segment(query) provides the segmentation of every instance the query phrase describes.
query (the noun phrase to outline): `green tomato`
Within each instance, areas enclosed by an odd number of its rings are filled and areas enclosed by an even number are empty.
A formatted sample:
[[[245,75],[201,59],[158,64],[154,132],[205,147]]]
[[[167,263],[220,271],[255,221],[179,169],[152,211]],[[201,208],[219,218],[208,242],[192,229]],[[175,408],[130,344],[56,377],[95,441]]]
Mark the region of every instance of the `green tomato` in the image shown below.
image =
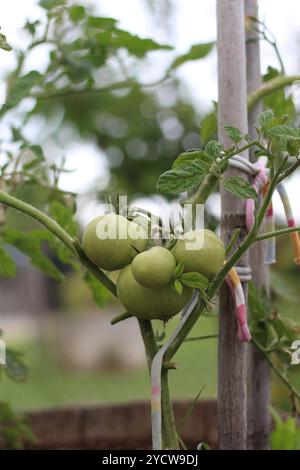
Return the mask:
[[[127,265],[120,273],[117,283],[117,291],[119,299],[127,311],[129,313],[140,319],[158,319],[166,321],[180,311],[191,298],[193,290],[187,286],[183,286],[182,294],[180,295],[169,285],[163,287],[159,289],[152,289],[144,287],[135,280],[132,271],[132,265]]]
[[[140,252],[146,249],[147,241],[147,235],[144,229],[134,222],[130,222],[123,216],[111,213],[103,216],[96,217],[93,221],[89,223],[84,232],[82,241],[84,250],[89,259],[98,266],[106,270],[111,271],[117,270],[122,268],[131,262],[134,257]]]
[[[197,229],[185,233],[182,239],[178,240],[172,252],[178,264],[181,260],[184,264],[184,272],[197,272],[210,279],[214,277],[219,271],[225,259],[225,248],[221,239],[212,231],[205,229]],[[198,240],[202,240],[202,246],[198,248],[196,241]]]
[[[159,288],[171,283],[172,278],[172,274],[176,266],[176,262],[174,256],[168,249],[158,246],[156,246],[136,256],[132,263],[132,272],[137,282],[139,282],[142,286],[152,288]]]

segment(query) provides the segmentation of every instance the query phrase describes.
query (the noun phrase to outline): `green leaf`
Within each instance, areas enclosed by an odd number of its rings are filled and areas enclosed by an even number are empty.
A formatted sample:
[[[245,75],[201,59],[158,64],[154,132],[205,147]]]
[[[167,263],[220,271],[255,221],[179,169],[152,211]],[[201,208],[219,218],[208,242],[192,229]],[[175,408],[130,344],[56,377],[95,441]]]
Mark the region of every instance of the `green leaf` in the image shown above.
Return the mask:
[[[268,131],[268,135],[278,137],[282,137],[292,141],[300,141],[300,132],[299,130],[287,125],[279,125],[274,127],[273,127]]]
[[[11,51],[12,49],[10,45],[8,43],[6,37],[3,33],[0,33],[0,48],[6,51]]]
[[[10,110],[21,102],[23,98],[27,97],[34,86],[40,82],[43,76],[39,72],[35,71],[32,71],[27,74],[19,78],[15,83],[13,87],[10,91],[7,98],[6,102],[3,107],[4,111]]]
[[[40,6],[48,10],[50,10],[58,6],[65,5],[66,1],[64,0],[40,0]]]
[[[28,368],[23,359],[23,353],[19,351],[12,349],[6,349],[6,366],[5,371],[8,378],[17,382],[23,382],[27,379],[28,373]]]
[[[101,29],[114,29],[117,23],[117,19],[107,17],[103,17],[89,16],[87,20],[87,26],[92,28]]]
[[[57,200],[53,200],[50,204],[50,213],[56,222],[60,225],[74,238],[78,233],[79,227],[77,222],[73,218],[73,210],[61,202]]]
[[[11,228],[7,228],[4,233],[5,241],[13,245],[27,256],[28,256],[32,264],[37,267],[43,272],[59,282],[63,281],[64,277],[62,273],[58,269],[43,253],[41,244],[46,241],[48,242],[54,239],[51,233],[45,230],[36,229],[29,232],[23,232],[17,229]]]
[[[202,120],[200,126],[200,137],[204,144],[216,136],[217,132],[217,104],[215,103],[214,102],[215,110],[207,114]]]
[[[16,267],[14,261],[4,248],[0,246],[0,276],[2,277],[11,278],[15,277],[16,273]]]
[[[226,125],[224,127],[229,138],[236,144],[237,144],[243,140],[243,136],[240,130],[234,126]]]
[[[245,199],[251,198],[255,200],[256,202],[257,198],[257,193],[248,181],[242,177],[238,176],[234,176],[236,177],[231,177],[224,180],[224,188],[236,196]]]
[[[200,150],[197,150],[187,151],[180,154],[174,162],[172,168],[176,168],[184,164],[188,163],[193,162],[196,160],[201,160],[202,157],[206,157],[204,151],[199,149]]]
[[[257,322],[265,319],[270,316],[271,312],[271,308],[267,293],[265,289],[257,290],[257,289],[251,280],[248,284],[248,297],[249,307],[251,314],[251,318]]]
[[[184,265],[183,261],[180,261],[176,266],[174,270],[172,275],[173,279],[177,279],[178,278],[183,274],[184,270]]]
[[[262,131],[268,130],[271,126],[275,116],[272,110],[264,110],[259,116],[258,121]]]
[[[189,287],[193,288],[198,289],[202,292],[203,292],[207,289],[209,281],[204,276],[199,273],[195,272],[188,272],[190,273],[185,273],[181,275],[180,280],[182,283]]]
[[[91,290],[93,295],[94,300],[98,307],[102,308],[106,305],[108,300],[110,296],[110,294],[106,288],[89,272],[87,271],[84,277],[84,279],[87,284]]]
[[[107,30],[95,34],[95,38],[100,45],[116,49],[121,48],[127,49],[128,52],[138,57],[144,57],[146,53],[151,51],[158,50],[169,50],[174,49],[168,45],[161,44],[149,38],[141,38],[126,31],[119,29],[113,29]]]
[[[184,164],[178,167],[171,170],[167,171],[160,176],[157,185],[157,191],[163,193],[173,194],[177,194],[182,192],[191,190],[198,186],[202,180],[202,176],[205,172],[207,170],[207,166],[201,161],[197,160],[189,163]]]
[[[189,61],[193,61],[201,59],[205,57],[210,53],[213,48],[215,44],[214,42],[210,42],[208,43],[204,43],[192,45],[190,49],[187,53],[180,56],[175,59],[171,65],[169,69],[169,70],[173,70],[177,68],[183,64]]]
[[[81,5],[74,5],[69,8],[69,15],[72,22],[76,23],[85,18],[85,7]]]
[[[270,437],[271,445],[272,450],[300,450],[300,430],[296,422],[295,418],[289,416],[285,421],[277,422],[276,425],[275,430],[271,433]]]
[[[172,286],[176,292],[180,295],[182,294],[182,284],[179,279],[175,279],[172,285]]]
[[[23,169],[27,171],[30,170],[38,165],[42,162],[45,161],[45,157],[42,149],[41,146],[37,145],[32,145],[30,146],[22,146],[22,150],[25,151],[29,151],[33,154],[33,158],[29,161],[25,163],[24,162]]]
[[[271,109],[276,117],[280,117],[284,115],[289,115],[292,121],[296,115],[295,103],[294,103],[292,94],[286,93],[285,89],[281,88],[271,93],[267,94],[264,100],[264,107],[267,109]],[[267,73],[263,77],[263,81],[265,82],[281,75],[281,73],[276,69],[272,67],[268,67]]]
[[[208,142],[205,147],[205,154],[213,159],[215,159],[221,156],[221,155],[224,150],[224,148],[222,144],[215,140],[212,140]]]

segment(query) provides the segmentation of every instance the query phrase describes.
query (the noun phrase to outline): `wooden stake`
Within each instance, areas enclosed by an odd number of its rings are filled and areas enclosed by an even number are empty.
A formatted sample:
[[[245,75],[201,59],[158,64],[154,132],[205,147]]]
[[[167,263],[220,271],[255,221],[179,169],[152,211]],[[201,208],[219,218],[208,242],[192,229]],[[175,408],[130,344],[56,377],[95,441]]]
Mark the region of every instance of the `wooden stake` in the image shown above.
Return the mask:
[[[227,287],[223,286],[220,295],[219,344],[218,399],[218,415],[219,449],[246,449],[247,445],[247,346],[239,341],[232,297]],[[218,71],[219,107],[218,113],[219,139],[226,147],[232,144],[224,131],[224,125],[234,125],[246,133],[247,129],[246,61],[245,54],[244,9],[244,0],[217,0]],[[227,192],[221,186],[221,204],[222,208],[221,225],[222,237],[225,243],[228,243],[235,228],[241,228],[240,237],[245,236],[245,201],[237,198]],[[237,170],[231,168],[226,172],[226,177],[240,174]],[[249,257],[245,256],[239,261],[241,266],[247,265]],[[244,157],[249,158],[245,153]]]
[[[248,392],[248,449],[269,449],[268,437],[270,430],[270,414],[268,408],[270,397],[270,372],[268,363],[262,354],[252,344],[248,352],[248,373],[249,377]],[[249,30],[246,35],[247,80],[247,89],[248,93],[259,88],[261,84],[260,55],[260,45],[258,32]],[[264,264],[265,252],[265,241],[254,244],[250,251],[250,263],[252,270],[252,276],[254,284],[259,291],[263,286],[268,290],[269,286],[268,271],[268,266]],[[258,116],[262,110],[262,103],[260,102],[248,112],[248,132],[252,140],[257,136],[255,129],[258,121]],[[249,27],[253,26],[257,28],[257,24],[250,19],[250,17],[258,18],[257,0],[245,0],[245,8],[246,22]],[[255,160],[250,150],[250,160]]]

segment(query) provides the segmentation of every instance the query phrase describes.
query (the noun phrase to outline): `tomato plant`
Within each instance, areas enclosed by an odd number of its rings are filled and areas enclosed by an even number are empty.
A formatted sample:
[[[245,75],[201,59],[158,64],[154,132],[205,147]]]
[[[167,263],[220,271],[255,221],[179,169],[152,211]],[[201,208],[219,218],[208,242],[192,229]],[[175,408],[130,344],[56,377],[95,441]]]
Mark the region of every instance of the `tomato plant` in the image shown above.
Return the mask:
[[[102,307],[108,293],[119,298],[126,311],[111,323],[121,322],[132,316],[137,318],[146,352],[154,392],[159,391],[152,399],[154,446],[170,449],[179,448],[168,384],[168,372],[175,354],[188,337],[200,315],[210,311],[223,283],[228,280],[233,292],[241,293],[234,268],[254,243],[292,233],[295,250],[300,248],[295,237],[300,228],[289,222],[289,227],[268,232],[262,231],[275,190],[300,167],[300,131],[295,122],[295,109],[282,90],[298,78],[285,76],[273,68],[264,76],[265,84],[248,96],[249,109],[263,99],[267,108],[257,117],[255,137],[251,137],[232,125],[224,126],[231,145],[226,146],[214,138],[216,129],[216,111],[205,117],[200,133],[205,146],[180,153],[169,169],[164,169],[157,182],[157,191],[169,198],[187,193],[182,203],[204,204],[220,182],[225,191],[244,201],[252,215],[248,232],[236,235],[225,244],[212,230],[195,228],[176,239],[175,230],[171,231],[171,240],[166,240],[158,223],[159,238],[155,240],[134,217],[125,217],[117,212],[100,215],[86,227],[81,244],[79,226],[74,216],[76,209],[76,195],[60,189],[60,177],[66,170],[63,164],[49,162],[41,146],[29,142],[22,133],[22,125],[10,128],[11,138],[0,169],[0,275],[13,278],[16,271],[14,261],[6,248],[9,243],[28,256],[33,265],[59,282],[65,278],[56,263],[46,256],[42,246],[46,244],[59,261],[80,272],[92,290],[97,304]],[[30,97],[36,104],[31,114],[40,112],[45,101],[73,96],[109,94],[117,90],[144,88],[133,76],[101,87],[95,83],[96,72],[106,66],[111,55],[117,55],[122,47],[131,56],[142,59],[148,52],[170,50],[171,46],[146,38],[142,38],[121,29],[115,19],[91,15],[85,7],[58,0],[54,2],[40,2],[46,11],[47,23],[40,28],[34,23],[27,23],[26,27],[31,38],[30,51],[42,44],[52,44],[48,67],[43,75],[35,69],[24,73],[26,50],[17,51],[17,67],[8,79],[8,91],[6,101],[0,112],[1,118],[18,109],[24,99]],[[290,342],[299,338],[299,326],[290,323],[279,315],[272,315],[270,305],[262,293],[255,292],[250,286],[251,331],[254,344],[297,399],[300,395],[285,372],[291,356],[289,349]],[[264,170],[269,182],[259,189],[250,177],[227,176],[229,165],[241,166],[241,154],[250,149],[256,162],[264,162]],[[203,58],[213,49],[213,43],[195,45],[186,54],[176,57],[165,71],[161,81],[168,80],[183,63]],[[161,346],[154,334],[152,319],[166,321],[181,311],[182,316],[171,336]],[[239,334],[246,331],[244,305],[237,303]],[[0,34],[0,47],[7,52],[11,49],[5,37]],[[106,271],[121,270],[117,282]],[[198,247],[189,250],[188,245],[196,242],[199,236],[203,241]],[[70,39],[67,27],[72,24],[76,38]],[[113,237],[100,236],[111,230],[119,234]],[[250,341],[251,335],[240,334],[242,340]],[[282,108],[290,110],[288,115],[282,112]],[[13,210],[18,211],[18,216],[13,216]],[[137,212],[146,214],[140,207]],[[24,114],[23,121],[30,117]]]

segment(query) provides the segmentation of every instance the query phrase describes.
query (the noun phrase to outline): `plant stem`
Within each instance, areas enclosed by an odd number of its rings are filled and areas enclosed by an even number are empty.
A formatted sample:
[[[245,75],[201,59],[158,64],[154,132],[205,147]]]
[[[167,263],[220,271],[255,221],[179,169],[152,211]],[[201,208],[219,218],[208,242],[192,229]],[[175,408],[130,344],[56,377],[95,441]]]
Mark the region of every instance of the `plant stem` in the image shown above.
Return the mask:
[[[117,296],[116,287],[115,283],[99,268],[93,263],[89,259],[84,252],[81,245],[77,239],[73,239],[73,245],[76,251],[77,257],[82,264],[92,273],[97,280],[101,283],[115,296]]]
[[[125,320],[133,317],[134,316],[126,312],[124,313],[119,315],[115,317],[111,320],[110,324],[113,325],[117,324]]]
[[[162,395],[161,398],[162,414],[162,418],[163,444],[165,449],[174,450],[178,450],[179,448],[177,433],[174,419],[173,408],[170,401],[170,396],[168,378],[168,370],[163,367],[161,378],[161,391]]]
[[[269,355],[270,354],[267,354],[265,350],[255,338],[253,338],[253,342],[255,345],[264,355],[270,366],[274,371],[281,381],[288,387],[292,394],[296,396],[299,400],[300,398],[300,391],[297,390],[292,384],[288,378],[280,369],[271,359]]]
[[[173,414],[173,410],[170,395],[168,381],[168,367],[163,367],[162,370],[161,391],[162,415],[162,435],[164,448],[173,449],[178,449],[177,433]],[[158,346],[154,334],[151,321],[145,320],[139,320],[138,322],[145,347],[147,360],[149,371],[151,371],[152,360],[158,351]],[[165,360],[163,364],[166,364]]]
[[[259,241],[274,237],[280,236],[294,232],[299,231],[300,233],[300,226],[296,227],[288,227],[283,229],[275,230],[277,231],[263,233],[259,235],[258,234],[254,241]]]
[[[255,104],[269,94],[288,85],[292,85],[294,81],[300,80],[300,75],[289,76],[281,75],[265,82],[256,90],[252,92],[248,95],[248,109],[252,109]]]
[[[213,334],[209,335],[205,335],[196,337],[190,337],[185,339],[184,342],[190,342],[204,340],[210,339],[214,339],[218,338],[218,334]]]
[[[0,203],[4,204],[13,208],[33,218],[39,222],[44,226],[60,240],[72,253],[72,254],[76,256],[76,251],[73,244],[73,240],[71,236],[55,221],[48,216],[32,206],[0,190]]]

